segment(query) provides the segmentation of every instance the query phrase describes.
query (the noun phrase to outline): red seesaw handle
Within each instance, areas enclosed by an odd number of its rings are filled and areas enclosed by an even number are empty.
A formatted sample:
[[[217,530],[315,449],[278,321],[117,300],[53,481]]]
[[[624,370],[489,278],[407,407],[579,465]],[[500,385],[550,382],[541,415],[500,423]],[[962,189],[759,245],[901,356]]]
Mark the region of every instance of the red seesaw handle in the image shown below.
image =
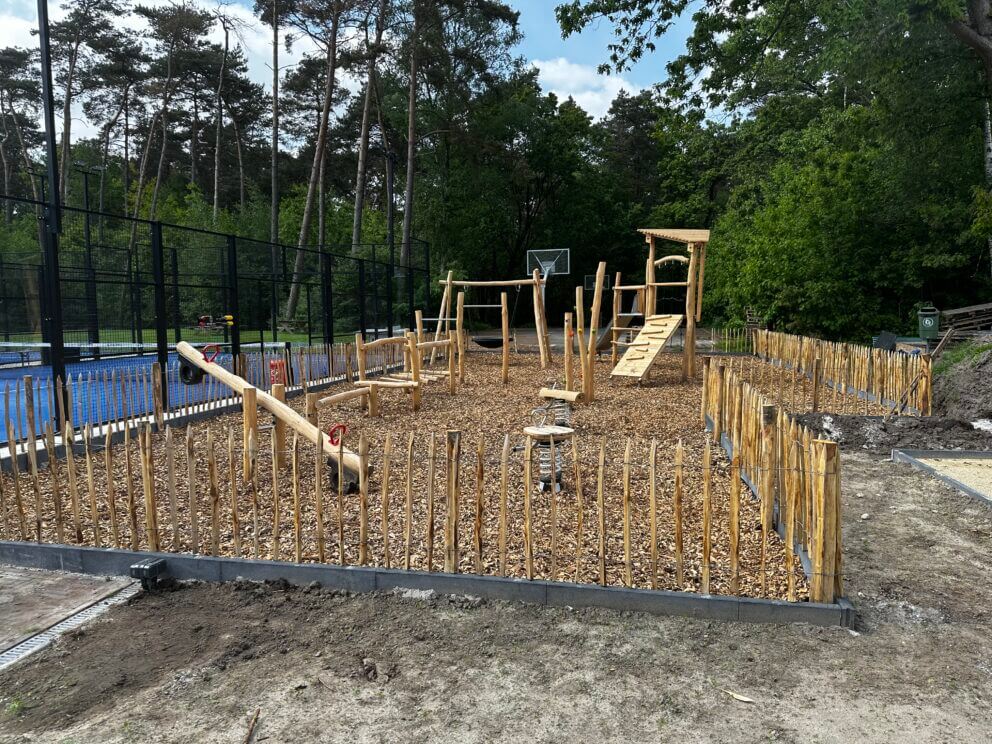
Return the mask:
[[[204,358],[207,363],[213,363],[221,352],[221,344],[208,344],[202,348],[201,352]],[[207,352],[212,349],[213,352],[209,357]]]
[[[337,446],[341,445],[342,437],[347,434],[348,429],[346,425],[340,423],[335,425],[329,430],[328,434],[331,445]]]

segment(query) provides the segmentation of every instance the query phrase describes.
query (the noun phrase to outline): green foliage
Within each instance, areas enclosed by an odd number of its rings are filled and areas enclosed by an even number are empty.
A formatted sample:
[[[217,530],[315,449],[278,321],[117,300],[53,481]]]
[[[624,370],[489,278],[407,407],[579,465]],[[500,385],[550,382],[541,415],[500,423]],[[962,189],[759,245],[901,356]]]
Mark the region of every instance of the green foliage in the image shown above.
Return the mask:
[[[941,376],[960,364],[969,364],[980,355],[992,350],[992,344],[972,341],[967,342],[952,346],[943,352],[934,365],[933,372],[935,377]]]

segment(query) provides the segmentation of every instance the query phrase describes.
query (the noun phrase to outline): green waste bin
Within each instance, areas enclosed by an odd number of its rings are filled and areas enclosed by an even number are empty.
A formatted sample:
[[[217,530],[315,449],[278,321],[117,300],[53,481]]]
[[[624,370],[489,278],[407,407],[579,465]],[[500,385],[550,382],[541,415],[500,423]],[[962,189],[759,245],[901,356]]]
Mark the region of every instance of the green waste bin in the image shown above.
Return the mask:
[[[935,307],[923,307],[918,312],[918,334],[922,339],[933,340],[939,338],[940,328],[940,313]]]

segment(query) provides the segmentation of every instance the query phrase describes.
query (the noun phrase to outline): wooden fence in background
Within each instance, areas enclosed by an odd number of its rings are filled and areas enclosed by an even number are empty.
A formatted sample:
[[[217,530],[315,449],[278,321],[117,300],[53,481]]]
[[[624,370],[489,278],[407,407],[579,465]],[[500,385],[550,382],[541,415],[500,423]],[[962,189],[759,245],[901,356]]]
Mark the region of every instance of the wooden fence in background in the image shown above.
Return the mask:
[[[841,386],[842,391],[872,396],[882,405],[897,412],[906,406],[919,415],[932,415],[932,369],[930,355],[913,355],[858,345],[825,341],[809,337],[756,329],[754,333],[754,351],[762,359],[796,369],[814,381],[833,386]]]
[[[762,533],[776,528],[785,542],[788,558],[798,549],[810,580],[810,596],[812,601],[831,602],[842,595],[842,536],[840,494],[840,462],[837,444],[831,441],[817,439],[811,430],[790,417],[782,408],[771,404],[762,394],[717,356],[704,361],[702,416],[704,423],[710,425],[714,442],[727,444],[734,463],[760,502]]]

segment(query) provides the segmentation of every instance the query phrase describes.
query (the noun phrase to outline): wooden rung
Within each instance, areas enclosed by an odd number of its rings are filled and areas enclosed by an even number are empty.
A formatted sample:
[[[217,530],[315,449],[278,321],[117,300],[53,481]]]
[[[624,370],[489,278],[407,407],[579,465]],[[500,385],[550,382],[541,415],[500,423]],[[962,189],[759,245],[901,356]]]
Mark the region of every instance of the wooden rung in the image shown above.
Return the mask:
[[[366,342],[363,342],[363,347],[368,350],[389,345],[403,345],[407,344],[407,339],[403,336],[398,336],[396,337],[388,337]]]
[[[339,393],[318,399],[314,406],[319,410],[340,403],[357,398],[363,398],[369,394],[369,388],[360,388]]]
[[[419,386],[419,383],[411,381],[392,381],[375,379],[377,380],[362,380],[354,381],[353,385],[364,387],[389,388],[415,388]]]
[[[449,346],[450,341],[446,339],[445,340],[433,341],[429,341],[421,342],[417,343],[417,349],[425,349],[440,348]]]
[[[583,394],[579,391],[570,391],[547,388],[541,388],[539,392],[539,397],[546,399],[565,400],[565,401],[574,402],[581,400]]]
[[[688,287],[688,282],[683,281],[681,282],[652,282],[647,286],[656,287]]]

